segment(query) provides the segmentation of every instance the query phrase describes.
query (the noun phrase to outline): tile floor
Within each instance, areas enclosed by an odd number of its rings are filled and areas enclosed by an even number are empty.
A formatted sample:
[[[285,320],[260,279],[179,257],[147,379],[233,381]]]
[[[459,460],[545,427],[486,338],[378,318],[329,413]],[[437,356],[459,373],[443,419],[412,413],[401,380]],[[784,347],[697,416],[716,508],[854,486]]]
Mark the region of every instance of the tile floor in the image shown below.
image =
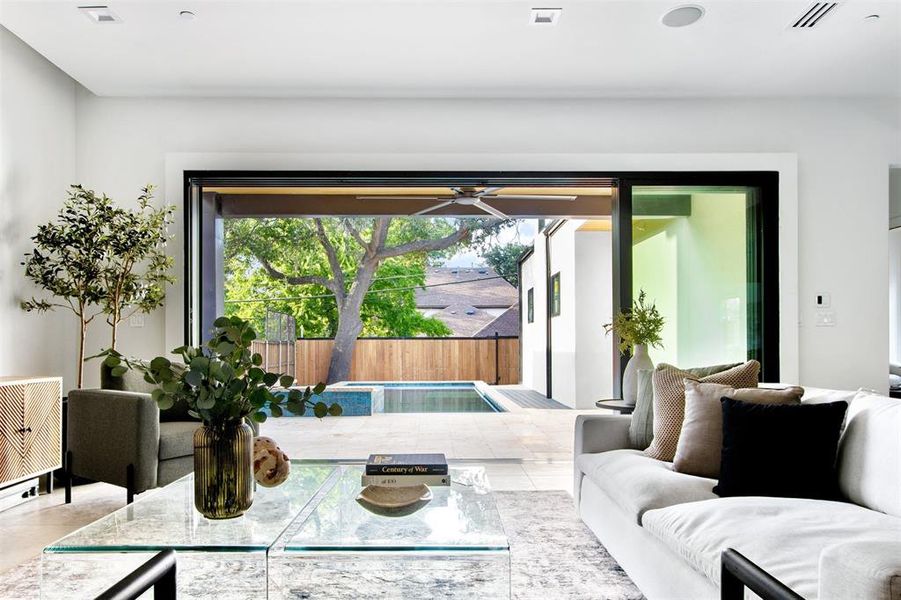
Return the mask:
[[[372,452],[444,452],[451,461],[484,465],[493,489],[505,490],[572,490],[572,452],[575,416],[589,411],[522,409],[504,413],[440,413],[394,414],[329,419],[297,418],[274,419],[262,425],[261,433],[274,438],[292,458],[307,460],[320,459],[363,460]],[[74,487],[74,502],[66,506],[62,489],[0,513],[0,538],[3,550],[0,554],[0,573],[38,555],[44,546],[124,505],[125,489],[101,483]]]
[[[548,461],[572,461],[574,422],[578,414],[601,412],[596,410],[590,411],[531,409],[521,409],[500,413],[396,413],[357,417],[316,419],[312,417],[272,419],[261,425],[261,434],[272,437],[292,459],[364,459],[372,452],[444,452],[448,458],[465,459],[509,458]]]

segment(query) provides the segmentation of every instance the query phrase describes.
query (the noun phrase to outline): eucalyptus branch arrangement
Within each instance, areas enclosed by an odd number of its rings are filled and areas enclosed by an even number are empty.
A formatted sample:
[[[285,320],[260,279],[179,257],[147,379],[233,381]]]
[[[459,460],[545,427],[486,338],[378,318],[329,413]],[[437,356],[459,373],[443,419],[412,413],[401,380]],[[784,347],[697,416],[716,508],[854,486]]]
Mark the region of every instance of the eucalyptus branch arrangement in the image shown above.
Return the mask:
[[[653,302],[646,304],[646,291],[640,290],[638,300],[634,301],[631,308],[619,311],[613,318],[611,323],[604,324],[603,326],[607,334],[613,333],[620,338],[619,349],[622,353],[631,352],[634,346],[644,344],[657,348],[663,348],[661,335],[665,322]]]
[[[238,317],[218,317],[211,338],[203,347],[182,346],[173,350],[173,354],[180,358],[184,366],[174,363],[165,357],[157,357],[146,363],[126,358],[117,351],[110,349],[100,354],[113,376],[122,376],[129,368],[143,372],[144,380],[156,387],[151,394],[161,410],[169,409],[177,402],[186,402],[190,414],[212,427],[236,424],[247,417],[257,422],[264,422],[268,416],[280,417],[287,411],[302,416],[309,408],[317,418],[342,415],[342,407],[336,403],[329,405],[321,401],[314,401],[314,396],[322,395],[326,386],[322,383],[303,389],[294,387],[295,381],[293,376],[268,372],[261,368],[263,361],[261,354],[250,351],[257,334],[248,322]]]

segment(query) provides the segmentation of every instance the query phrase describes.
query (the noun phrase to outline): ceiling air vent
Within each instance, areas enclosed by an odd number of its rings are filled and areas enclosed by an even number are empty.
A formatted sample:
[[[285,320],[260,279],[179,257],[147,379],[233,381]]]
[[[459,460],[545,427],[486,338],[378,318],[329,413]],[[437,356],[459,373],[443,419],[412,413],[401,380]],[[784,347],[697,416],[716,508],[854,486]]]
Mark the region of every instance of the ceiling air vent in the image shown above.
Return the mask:
[[[838,2],[815,2],[805,10],[798,19],[793,22],[791,28],[796,29],[812,28],[818,25],[825,17],[834,12],[838,5]]]

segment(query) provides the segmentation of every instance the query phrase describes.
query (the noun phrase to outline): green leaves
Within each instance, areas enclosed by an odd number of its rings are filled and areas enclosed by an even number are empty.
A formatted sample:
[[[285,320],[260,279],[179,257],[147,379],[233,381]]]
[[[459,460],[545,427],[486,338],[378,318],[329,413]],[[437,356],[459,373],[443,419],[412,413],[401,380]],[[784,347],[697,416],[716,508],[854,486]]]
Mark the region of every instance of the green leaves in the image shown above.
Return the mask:
[[[620,337],[619,350],[624,353],[631,351],[634,346],[640,344],[648,344],[654,347],[662,347],[661,333],[665,323],[664,317],[660,315],[654,303],[645,304],[646,294],[644,290],[640,290],[639,296],[631,308],[619,312],[610,323],[603,325],[607,334],[613,333]]]
[[[239,420],[248,417],[257,422],[264,422],[268,416],[280,417],[289,412],[296,415],[304,415],[308,407],[312,407],[317,417],[341,415],[341,408],[336,403],[329,406],[322,402],[313,403],[312,397],[324,392],[326,385],[321,383],[304,389],[292,387],[295,383],[294,376],[267,372],[254,363],[262,362],[259,354],[249,352],[254,336],[246,333],[253,330],[248,323],[236,317],[220,318],[206,347],[179,347],[172,352],[184,359],[186,365],[175,363],[164,357],[156,357],[148,363],[129,359],[114,350],[107,350],[99,354],[114,374],[123,374],[129,369],[136,369],[143,373],[145,381],[156,386],[152,393],[153,399],[162,410],[170,408],[177,402],[185,402],[191,414],[209,424],[219,424]],[[271,388],[276,386],[282,388],[274,393]]]

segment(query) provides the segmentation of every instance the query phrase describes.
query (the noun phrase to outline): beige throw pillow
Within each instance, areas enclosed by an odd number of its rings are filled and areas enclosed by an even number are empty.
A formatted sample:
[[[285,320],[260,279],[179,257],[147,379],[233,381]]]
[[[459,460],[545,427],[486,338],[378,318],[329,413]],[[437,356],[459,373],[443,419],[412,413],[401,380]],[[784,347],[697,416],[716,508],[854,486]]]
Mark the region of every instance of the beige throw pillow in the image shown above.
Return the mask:
[[[751,360],[736,367],[701,378],[696,377],[690,373],[667,364],[659,364],[653,375],[654,401],[653,416],[654,436],[650,446],[645,451],[646,455],[662,461],[673,462],[684,418],[685,398],[684,379],[709,383],[716,383],[730,386],[737,389],[757,387],[760,365],[756,360]]]
[[[689,379],[684,379],[685,401],[684,418],[673,462],[674,471],[705,477],[719,478],[723,438],[723,419],[721,398],[727,397],[749,403],[764,404],[799,404],[805,391],[800,387],[791,387],[783,389],[758,388],[736,389],[727,385],[711,383],[703,383]]]

